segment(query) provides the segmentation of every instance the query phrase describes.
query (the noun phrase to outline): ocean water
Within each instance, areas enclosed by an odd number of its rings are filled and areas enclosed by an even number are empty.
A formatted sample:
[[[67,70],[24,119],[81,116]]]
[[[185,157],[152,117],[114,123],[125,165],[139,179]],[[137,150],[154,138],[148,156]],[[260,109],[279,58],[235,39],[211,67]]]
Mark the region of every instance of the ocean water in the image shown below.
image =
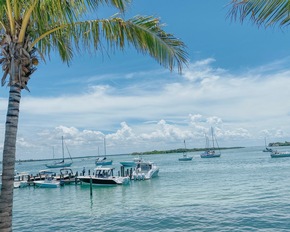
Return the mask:
[[[155,162],[160,168],[159,177],[146,181],[131,181],[130,185],[111,187],[94,187],[91,198],[89,186],[79,185],[68,185],[55,189],[43,189],[32,187],[14,190],[13,221],[13,232],[42,232],[61,231],[65,232],[92,231],[164,231],[168,232],[187,231],[290,231],[290,158],[270,159],[270,154],[262,152],[263,147],[223,150],[221,158],[201,159],[198,153],[191,153],[194,157],[192,161],[182,162],[178,161],[179,154],[148,155],[142,158]],[[30,162],[15,166],[18,171],[28,171],[36,173],[45,167],[43,162]],[[72,169],[79,172],[84,168],[94,170],[94,159],[86,159],[84,160],[75,160]],[[116,170],[120,169],[119,162],[133,158],[129,156],[112,156]]]

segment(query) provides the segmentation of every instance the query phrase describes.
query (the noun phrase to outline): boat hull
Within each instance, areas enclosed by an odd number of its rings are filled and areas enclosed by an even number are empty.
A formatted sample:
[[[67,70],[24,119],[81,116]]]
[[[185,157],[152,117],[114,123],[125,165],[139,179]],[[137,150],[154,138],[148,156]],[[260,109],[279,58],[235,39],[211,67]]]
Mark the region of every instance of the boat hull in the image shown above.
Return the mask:
[[[121,164],[121,165],[125,167],[135,167],[136,165],[137,164],[133,161],[124,161],[119,163]]]
[[[182,157],[177,160],[181,161],[190,161],[194,158],[192,157]]]
[[[279,158],[290,157],[290,152],[285,152],[283,153],[275,153],[271,154],[271,158]]]
[[[200,154],[201,158],[218,158],[222,155],[218,154],[212,155],[206,154],[201,154],[201,156]]]
[[[114,186],[118,185],[127,184],[129,183],[129,178],[127,177],[118,177],[102,178],[86,176],[81,176],[77,178],[83,183],[85,184],[89,184],[92,183],[92,185],[103,186]]]
[[[134,169],[134,170],[132,174],[131,180],[148,180],[152,178],[157,177],[159,173],[159,167],[158,167],[154,164],[151,162],[142,162],[136,165],[138,166]]]
[[[58,188],[60,186],[60,182],[54,182],[38,181],[34,181],[35,186],[42,188]]]
[[[121,165],[125,167],[134,167],[138,164],[136,163],[139,163],[143,161],[141,157],[137,157],[139,158],[135,158],[131,161],[124,161],[120,162]]]
[[[99,166],[112,165],[113,161],[111,160],[109,161],[95,161],[95,165]]]
[[[48,168],[58,168],[69,167],[73,164],[71,163],[64,163],[60,164],[46,164],[45,166]]]

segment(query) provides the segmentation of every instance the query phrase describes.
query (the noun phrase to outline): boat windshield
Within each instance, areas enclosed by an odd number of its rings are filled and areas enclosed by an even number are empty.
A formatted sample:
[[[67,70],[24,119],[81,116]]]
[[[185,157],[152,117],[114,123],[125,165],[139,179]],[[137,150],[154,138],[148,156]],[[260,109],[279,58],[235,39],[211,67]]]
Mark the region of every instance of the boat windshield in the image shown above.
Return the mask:
[[[100,170],[96,170],[96,174],[95,176],[97,177],[104,178],[108,177],[112,175],[112,170],[110,169],[98,169]]]
[[[137,166],[138,170],[139,168],[143,171],[149,171],[152,167],[152,165],[148,163],[139,163]]]
[[[60,172],[62,175],[68,175],[73,173],[71,169],[61,169]]]

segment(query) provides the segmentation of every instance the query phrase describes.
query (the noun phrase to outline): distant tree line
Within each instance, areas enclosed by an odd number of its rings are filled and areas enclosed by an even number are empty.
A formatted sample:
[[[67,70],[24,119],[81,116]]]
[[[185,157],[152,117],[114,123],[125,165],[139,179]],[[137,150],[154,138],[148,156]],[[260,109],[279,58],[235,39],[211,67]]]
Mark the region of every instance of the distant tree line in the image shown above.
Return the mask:
[[[191,149],[179,148],[178,149],[168,150],[156,150],[144,152],[134,152],[130,154],[133,155],[143,155],[156,154],[160,154],[177,153],[194,152],[203,151],[208,150],[204,148],[195,148]],[[232,149],[236,149],[243,148],[245,147],[223,147],[218,149],[221,149],[219,150]]]
[[[290,142],[284,141],[286,142],[281,142],[269,143],[268,147],[269,145],[269,147],[282,146],[290,146]]]

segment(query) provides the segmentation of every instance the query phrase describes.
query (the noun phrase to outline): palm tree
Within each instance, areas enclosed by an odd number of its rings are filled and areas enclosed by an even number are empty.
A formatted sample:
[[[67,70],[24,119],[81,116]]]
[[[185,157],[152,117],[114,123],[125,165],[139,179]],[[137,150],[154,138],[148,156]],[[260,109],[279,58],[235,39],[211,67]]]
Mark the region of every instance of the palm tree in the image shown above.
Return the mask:
[[[183,65],[187,63],[187,57],[186,48],[183,42],[162,30],[163,26],[158,19],[151,16],[136,16],[128,20],[124,20],[124,13],[131,0],[0,0],[0,62],[4,74],[2,78],[2,85],[8,85],[10,89],[5,132],[5,137],[3,153],[2,184],[0,199],[0,231],[12,231],[13,185],[13,181],[15,166],[16,143],[21,91],[28,88],[28,83],[39,62],[50,55],[52,51],[57,51],[62,60],[67,63],[71,61],[75,53],[89,52],[93,51],[102,53],[103,44],[105,41],[110,49],[122,49],[127,45],[131,45],[141,52],[146,53],[153,57],[159,63],[172,71],[176,66],[181,73]],[[92,18],[101,5],[107,5],[116,9],[120,13],[107,19]]]
[[[264,26],[266,27],[278,25],[282,27],[283,26],[288,26],[290,22],[290,16],[289,18],[290,10],[290,1],[284,0],[232,0],[229,4],[231,7],[228,16],[235,20],[240,19],[241,23],[242,22],[247,19],[249,19],[255,23],[259,26]]]

